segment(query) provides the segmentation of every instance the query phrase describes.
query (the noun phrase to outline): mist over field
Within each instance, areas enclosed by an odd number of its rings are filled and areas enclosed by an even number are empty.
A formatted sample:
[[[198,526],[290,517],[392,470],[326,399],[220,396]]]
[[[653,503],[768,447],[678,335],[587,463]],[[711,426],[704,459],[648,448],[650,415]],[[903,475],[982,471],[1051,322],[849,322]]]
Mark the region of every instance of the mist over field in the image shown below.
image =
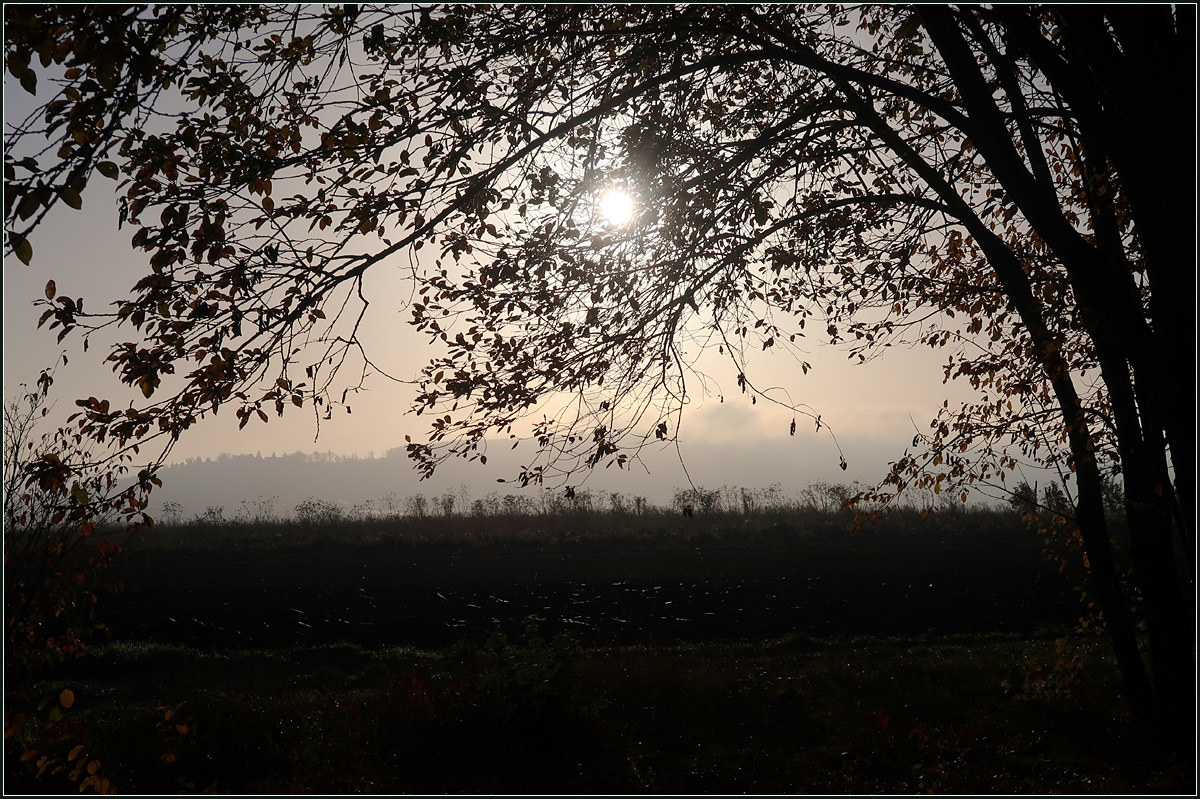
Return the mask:
[[[886,474],[881,464],[902,454],[904,441],[890,446],[875,440],[850,437],[840,442],[849,466],[844,472],[838,468],[838,450],[828,438],[783,435],[777,440],[703,442],[690,440],[681,445],[686,473],[674,447],[645,452],[643,465],[637,463],[623,470],[615,466],[578,474],[562,485],[522,488],[511,479],[530,450],[511,450],[504,442],[490,450],[488,465],[453,460],[442,465],[434,478],[421,482],[403,448],[346,457],[333,452],[267,452],[188,459],[162,470],[163,487],[151,494],[150,514],[159,519],[167,502],[179,505],[171,515],[181,521],[201,515],[210,507],[223,508],[225,518],[233,519],[244,505],[264,506],[260,500],[269,501],[274,516],[289,518],[297,504],[311,498],[338,504],[346,513],[368,502],[379,513],[390,496],[395,503],[420,493],[430,499],[450,493],[475,501],[493,492],[527,497],[537,503],[543,491],[562,494],[568,485],[597,494],[605,492],[645,498],[651,505],[670,506],[675,490],[689,488],[688,475],[696,487],[713,489],[725,486],[758,490],[777,484],[784,496],[791,496],[816,483],[873,485]],[[968,500],[973,507],[991,500],[977,493]]]

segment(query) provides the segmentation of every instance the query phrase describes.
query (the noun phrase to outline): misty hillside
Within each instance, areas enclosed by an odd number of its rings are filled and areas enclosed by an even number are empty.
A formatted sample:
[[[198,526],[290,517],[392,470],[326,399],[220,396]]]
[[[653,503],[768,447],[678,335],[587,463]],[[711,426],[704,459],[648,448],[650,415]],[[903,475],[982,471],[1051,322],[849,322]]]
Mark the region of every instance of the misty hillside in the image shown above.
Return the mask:
[[[441,465],[434,479],[420,481],[404,448],[396,447],[377,457],[341,456],[331,452],[259,453],[243,455],[223,454],[216,458],[193,458],[163,468],[159,474],[165,485],[154,491],[148,512],[160,519],[164,503],[178,503],[180,519],[189,519],[212,507],[223,507],[225,518],[233,518],[243,503],[271,502],[275,516],[290,516],[298,503],[310,498],[335,503],[347,510],[367,501],[380,505],[391,494],[398,500],[421,493],[431,500],[448,492],[478,500],[490,493],[519,494],[537,502],[540,489],[498,481],[512,478],[532,451],[493,447],[487,465],[454,460]],[[845,472],[837,468],[837,452],[813,453],[811,449],[796,445],[796,438],[776,442],[730,443],[691,443],[682,449],[688,472],[682,469],[675,449],[644,452],[645,466],[636,464],[625,470],[601,468],[570,483],[595,492],[613,492],[646,498],[651,504],[670,505],[675,488],[688,485],[688,475],[696,486],[715,488],[726,484],[758,490],[778,483],[789,496],[814,483],[872,483],[884,475],[862,470],[859,464],[882,461],[882,453],[864,451],[852,440],[843,447],[851,467]]]
[[[418,483],[403,449],[392,449],[381,458],[361,458],[340,456],[333,453],[305,453],[237,455],[223,454],[215,459],[192,458],[166,467],[159,473],[164,485],[153,493],[150,509],[151,515],[161,514],[165,503],[177,503],[181,508],[179,515],[185,519],[200,515],[210,507],[223,508],[225,517],[233,518],[244,503],[260,506],[270,503],[276,515],[289,516],[297,504],[311,497],[338,504],[348,509],[362,502],[380,500],[392,492],[399,496],[420,493],[436,495],[458,487],[445,478]]]

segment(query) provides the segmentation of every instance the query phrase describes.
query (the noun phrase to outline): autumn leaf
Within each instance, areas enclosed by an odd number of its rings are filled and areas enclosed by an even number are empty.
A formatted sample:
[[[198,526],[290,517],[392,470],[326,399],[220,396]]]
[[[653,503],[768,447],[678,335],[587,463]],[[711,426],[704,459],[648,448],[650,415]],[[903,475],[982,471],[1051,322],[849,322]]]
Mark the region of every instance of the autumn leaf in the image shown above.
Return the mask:
[[[33,250],[32,246],[26,238],[17,234],[10,233],[10,239],[15,253],[19,260],[26,265],[30,264],[33,254]]]
[[[921,20],[919,14],[914,12],[907,17],[900,25],[897,29],[895,35],[897,39],[907,39],[912,37],[920,30],[921,24]]]
[[[61,189],[60,196],[67,205],[73,209],[78,210],[82,208],[82,199],[80,193],[76,190],[68,186]]]
[[[24,196],[17,205],[16,213],[19,218],[24,221],[33,216],[42,205],[37,193],[29,193]]]

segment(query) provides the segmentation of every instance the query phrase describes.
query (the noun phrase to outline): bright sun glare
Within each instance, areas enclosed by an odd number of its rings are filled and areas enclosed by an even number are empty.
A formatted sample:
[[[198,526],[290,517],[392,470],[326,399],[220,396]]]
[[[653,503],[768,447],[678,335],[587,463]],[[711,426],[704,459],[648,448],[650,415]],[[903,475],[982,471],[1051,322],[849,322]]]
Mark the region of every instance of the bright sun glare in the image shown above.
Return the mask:
[[[631,197],[626,193],[614,190],[610,190],[605,193],[600,201],[600,209],[603,216],[611,223],[617,225],[625,225],[633,216],[633,202]]]

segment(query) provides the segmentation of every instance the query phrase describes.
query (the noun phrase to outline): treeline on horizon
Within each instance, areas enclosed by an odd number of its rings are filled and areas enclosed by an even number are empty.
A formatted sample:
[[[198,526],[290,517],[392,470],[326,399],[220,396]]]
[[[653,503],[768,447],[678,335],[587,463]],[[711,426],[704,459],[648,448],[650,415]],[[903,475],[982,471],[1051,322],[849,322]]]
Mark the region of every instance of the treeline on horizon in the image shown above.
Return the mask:
[[[306,452],[299,450],[288,453],[278,454],[274,451],[268,456],[264,456],[260,450],[253,454],[232,454],[224,451],[215,458],[207,457],[189,457],[181,461],[169,464],[167,468],[224,462],[232,460],[250,459],[257,460],[281,460],[311,463],[336,463],[408,458],[406,451],[402,446],[387,449],[381,458],[376,458],[374,451],[370,451],[365,457],[354,454],[343,455],[329,451]]]
[[[402,497],[396,492],[350,505],[310,496],[296,505],[290,513],[277,508],[278,496],[243,499],[230,514],[223,505],[210,505],[190,515],[179,502],[164,502],[158,523],[168,525],[256,525],[273,523],[306,525],[447,518],[485,518],[523,516],[578,516],[582,515],[643,516],[679,515],[686,516],[739,516],[743,517],[797,513],[836,514],[845,510],[848,502],[864,487],[859,484],[840,484],[817,481],[789,497],[778,482],[760,490],[725,485],[718,488],[676,488],[669,506],[626,492],[594,491],[583,487],[540,491],[536,495],[492,492],[481,498],[472,498],[465,485],[433,496],[418,493]],[[942,506],[948,510],[957,510],[948,495]]]
[[[656,504],[638,495],[581,488],[546,490],[534,495],[495,492],[473,499],[465,486],[432,497],[419,493],[401,497],[395,492],[349,506],[311,496],[289,511],[279,509],[277,496],[243,500],[232,512],[217,504],[190,512],[178,502],[165,502],[149,540],[168,547],[235,541],[238,546],[272,546],[317,543],[443,543],[470,544],[604,541],[841,540],[873,531],[884,535],[927,536],[949,543],[957,532],[979,536],[1028,536],[1031,526],[1065,520],[1072,510],[1068,496],[1057,482],[1038,489],[1021,482],[1007,504],[969,505],[946,493],[933,506],[903,502],[878,515],[849,504],[864,486],[818,481],[791,495],[777,483],[761,490],[735,487],[675,489],[671,504]],[[1120,515],[1120,485],[1110,485],[1112,514]]]

